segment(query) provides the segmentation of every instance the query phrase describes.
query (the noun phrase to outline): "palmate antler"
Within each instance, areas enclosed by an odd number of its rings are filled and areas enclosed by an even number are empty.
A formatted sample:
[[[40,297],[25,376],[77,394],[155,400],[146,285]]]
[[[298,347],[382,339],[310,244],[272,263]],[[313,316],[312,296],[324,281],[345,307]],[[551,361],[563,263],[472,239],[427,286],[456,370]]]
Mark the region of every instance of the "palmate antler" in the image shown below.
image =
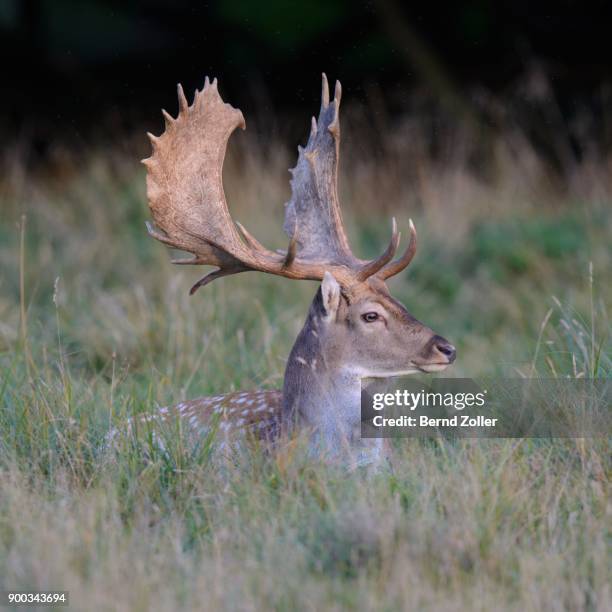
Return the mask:
[[[292,171],[292,197],[286,206],[285,229],[290,238],[287,253],[279,254],[265,248],[244,228],[232,220],[226,203],[222,182],[222,168],[229,136],[238,127],[246,128],[241,111],[223,102],[218,92],[216,79],[210,83],[207,77],[203,90],[195,92],[193,104],[189,106],[182,89],[178,85],[179,113],[176,120],[163,110],[166,123],[165,132],[159,138],[149,134],[153,148],[153,155],[143,161],[147,168],[147,196],[156,228],[147,223],[149,234],[169,246],[194,254],[192,258],[174,261],[179,264],[204,264],[218,267],[193,285],[190,293],[220,277],[251,270],[255,270],[295,279],[322,280],[325,271],[330,271],[341,285],[347,287],[375,274],[383,280],[398,273],[408,265],[416,250],[416,231],[410,221],[411,241],[404,255],[392,263],[400,237],[393,219],[391,240],[385,252],[375,260],[363,261],[352,255],[342,222],[337,192],[337,174],[340,138],[339,111],[341,88],[337,81],[334,98],[330,103],[327,79],[323,74],[322,99],[318,122],[313,117],[310,137],[305,148],[300,147],[297,165]]]

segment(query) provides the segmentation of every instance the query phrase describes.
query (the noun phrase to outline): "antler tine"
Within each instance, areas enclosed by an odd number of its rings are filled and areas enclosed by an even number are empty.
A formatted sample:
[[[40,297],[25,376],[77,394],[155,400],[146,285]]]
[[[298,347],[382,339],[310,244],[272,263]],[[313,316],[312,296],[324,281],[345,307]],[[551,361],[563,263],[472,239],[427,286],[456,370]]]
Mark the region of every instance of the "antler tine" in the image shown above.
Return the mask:
[[[235,221],[235,223],[243,237],[249,246],[257,251],[271,255],[270,251],[259,242],[239,221]]]
[[[195,254],[191,256],[193,257],[187,258],[175,259],[171,259],[171,263],[175,265],[196,265],[203,264],[207,263]]]
[[[321,105],[321,109],[323,110],[327,108],[329,104],[329,87],[327,77],[323,71],[322,76],[322,82]]]
[[[162,109],[162,114],[165,120],[165,126],[166,130],[170,128],[174,122],[176,120],[164,109]]]
[[[328,130],[333,136],[336,149],[338,149],[339,145],[340,134],[339,111],[342,91],[340,81],[337,80],[335,84],[334,98],[332,103],[333,105],[333,117],[331,122],[328,126]]]
[[[179,82],[177,85],[177,92],[179,103],[179,114],[184,112],[188,109],[189,105],[182,86]]]
[[[294,225],[294,229],[290,239],[286,255],[283,264],[283,268],[289,268],[293,263],[295,259],[297,252],[298,243],[297,242],[297,220]]]
[[[360,268],[356,276],[358,281],[363,281],[375,274],[391,261],[394,256],[398,246],[399,245],[400,235],[397,229],[397,224],[394,216],[392,219],[392,235],[388,246],[384,253],[378,258],[367,263]]]
[[[311,119],[311,130],[310,134],[309,139],[315,137],[317,133],[317,121],[314,115]]]
[[[239,273],[249,269],[244,268],[232,270],[230,269],[217,269],[207,274],[194,284],[191,288],[189,292],[190,296],[194,294],[198,289],[207,285],[213,281],[219,278]]]
[[[339,107],[339,105],[340,105],[342,93],[342,88],[341,84],[339,80],[336,80],[335,84],[334,99]]]
[[[417,247],[417,234],[412,219],[409,220],[410,234],[410,240],[405,252],[399,259],[387,265],[381,269],[377,276],[383,280],[392,277],[405,269],[410,264],[416,253]]]
[[[166,233],[159,229],[154,226],[149,221],[145,221],[145,225],[147,229],[148,234],[152,237],[161,242],[171,247],[180,248],[177,244],[177,242],[172,240]]]

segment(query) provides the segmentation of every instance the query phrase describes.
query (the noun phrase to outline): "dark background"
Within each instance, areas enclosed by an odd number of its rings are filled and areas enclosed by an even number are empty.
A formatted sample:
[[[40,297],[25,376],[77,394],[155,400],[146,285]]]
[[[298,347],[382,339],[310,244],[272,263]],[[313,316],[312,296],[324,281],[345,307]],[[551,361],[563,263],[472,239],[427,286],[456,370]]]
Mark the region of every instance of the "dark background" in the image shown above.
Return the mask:
[[[603,2],[548,2],[473,0],[450,3],[438,1],[403,3],[392,0],[361,2],[346,0],[304,0],[297,2],[228,0],[213,2],[185,0],[0,0],[0,41],[3,69],[0,123],[5,146],[15,140],[28,141],[41,157],[53,142],[63,141],[84,145],[91,139],[116,136],[144,126],[154,130],[161,122],[159,108],[176,109],[175,84],[180,81],[190,93],[208,75],[220,77],[222,95],[244,110],[248,119],[273,113],[276,123],[301,111],[314,112],[321,71],[341,79],[352,100],[379,98],[391,114],[404,112],[415,97],[421,95],[450,117],[492,125],[496,120],[478,104],[484,97],[519,107],[525,99],[546,98],[568,122],[580,114],[595,118],[592,131],[601,137],[611,74],[610,22]]]

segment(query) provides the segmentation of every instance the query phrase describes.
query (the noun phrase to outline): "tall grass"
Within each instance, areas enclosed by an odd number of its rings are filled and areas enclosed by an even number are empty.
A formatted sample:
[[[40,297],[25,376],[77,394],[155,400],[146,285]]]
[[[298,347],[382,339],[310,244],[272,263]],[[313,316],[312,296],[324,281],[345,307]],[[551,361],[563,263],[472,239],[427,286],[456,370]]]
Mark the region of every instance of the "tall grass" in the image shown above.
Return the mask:
[[[144,428],[111,453],[103,443],[109,428],[136,413],[198,395],[254,387],[280,387],[285,359],[317,285],[247,274],[218,281],[189,300],[187,289],[200,271],[171,267],[165,250],[145,235],[144,172],[133,160],[144,155],[96,152],[82,162],[59,156],[52,173],[33,173],[15,157],[8,157],[0,187],[0,399],[0,589],[68,589],[74,610],[279,609],[604,610],[609,603],[609,450],[607,440],[400,441],[387,470],[349,472],[309,460],[300,445],[273,458],[251,451],[227,461],[213,456],[208,440],[194,441],[185,430],[165,432],[171,442],[162,454]],[[355,251],[369,257],[384,243],[388,215],[396,214],[403,225],[412,215],[419,231],[420,250],[411,268],[390,287],[414,314],[458,346],[454,375],[610,376],[608,321],[612,185],[608,159],[586,156],[556,175],[519,133],[510,133],[493,146],[491,170],[486,176],[474,169],[469,140],[448,138],[441,156],[430,155],[427,133],[408,120],[377,139],[375,156],[357,138],[349,139],[339,186]],[[239,136],[224,176],[232,213],[271,246],[281,247],[281,205],[288,197],[287,169],[291,155],[277,142],[265,143]]]

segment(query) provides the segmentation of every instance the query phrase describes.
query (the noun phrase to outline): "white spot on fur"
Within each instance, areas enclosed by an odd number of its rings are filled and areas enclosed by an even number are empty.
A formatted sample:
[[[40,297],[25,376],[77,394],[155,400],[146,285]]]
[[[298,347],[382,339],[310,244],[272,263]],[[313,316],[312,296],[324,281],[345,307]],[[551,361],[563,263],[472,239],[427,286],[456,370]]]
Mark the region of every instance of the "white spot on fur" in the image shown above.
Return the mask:
[[[295,358],[297,362],[303,365],[307,365],[307,363],[305,359],[299,356]]]

